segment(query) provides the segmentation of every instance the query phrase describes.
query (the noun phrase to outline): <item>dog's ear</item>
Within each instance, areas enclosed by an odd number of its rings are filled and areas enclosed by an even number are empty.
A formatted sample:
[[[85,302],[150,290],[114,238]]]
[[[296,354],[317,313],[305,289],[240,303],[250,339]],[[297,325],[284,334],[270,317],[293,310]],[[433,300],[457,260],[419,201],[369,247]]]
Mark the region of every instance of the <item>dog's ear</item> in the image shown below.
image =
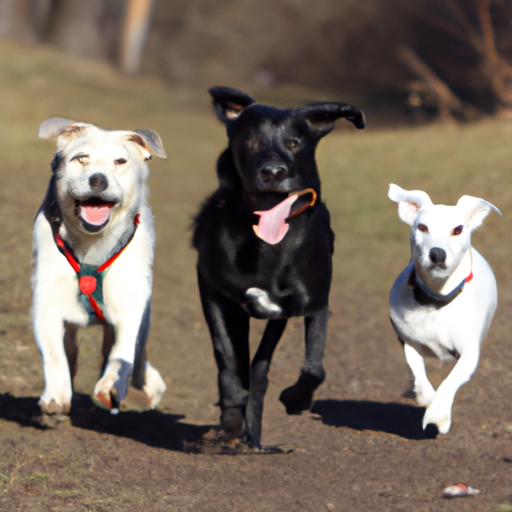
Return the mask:
[[[316,102],[294,109],[293,113],[298,116],[304,118],[313,132],[320,138],[328,134],[334,127],[335,121],[340,118],[344,118],[353,123],[357,129],[363,129],[366,124],[364,113],[360,110],[353,106],[345,103],[331,102]]]
[[[257,102],[250,96],[236,89],[223,86],[217,86],[209,89],[209,92],[213,99],[213,104],[220,121],[226,124],[238,117],[244,108]]]
[[[473,231],[482,225],[483,221],[492,210],[501,216],[503,215],[499,209],[489,202],[472,196],[464,195],[458,200],[457,205],[458,208],[462,208],[465,212],[467,217],[467,224],[470,230]]]
[[[127,139],[138,144],[141,148],[145,159],[150,159],[152,155],[157,157],[166,159],[167,155],[160,137],[155,131],[147,129],[143,130],[134,130],[130,131]]]
[[[388,197],[393,201],[398,203],[398,213],[400,220],[411,226],[413,225],[419,210],[424,207],[434,206],[428,194],[423,191],[418,190],[408,191],[394,184],[389,185]]]
[[[54,117],[46,120],[41,123],[38,133],[38,137],[44,139],[52,139],[56,138],[66,132],[73,131],[77,131],[87,125],[81,123],[77,123],[76,121],[64,118],[58,117]]]

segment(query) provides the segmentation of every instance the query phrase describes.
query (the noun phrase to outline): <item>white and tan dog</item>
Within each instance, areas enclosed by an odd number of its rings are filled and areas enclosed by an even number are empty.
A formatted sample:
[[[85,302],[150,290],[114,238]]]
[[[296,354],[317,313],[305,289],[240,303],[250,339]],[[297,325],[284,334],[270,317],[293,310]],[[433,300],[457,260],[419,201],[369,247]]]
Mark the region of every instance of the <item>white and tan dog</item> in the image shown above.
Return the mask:
[[[423,429],[429,424],[436,425],[440,433],[447,434],[451,425],[451,411],[455,395],[460,386],[469,381],[478,364],[481,344],[486,336],[497,307],[497,290],[496,281],[490,266],[478,251],[471,246],[471,233],[478,228],[492,209],[501,215],[498,209],[485,200],[463,195],[455,206],[435,205],[424,191],[407,191],[391,183],[388,197],[399,204],[398,213],[400,219],[411,227],[411,261],[395,282],[390,293],[390,315],[393,326],[404,347],[406,360],[414,376],[414,390],[418,403],[427,407],[423,420]],[[442,360],[456,359],[457,363],[436,391],[427,378],[424,361],[425,356],[436,356]]]
[[[130,383],[146,395],[148,407],[155,408],[166,388],[159,373],[145,359],[145,345],[149,329],[152,286],[152,268],[155,238],[153,218],[147,202],[148,192],[146,184],[148,169],[146,162],[152,155],[167,158],[160,137],[152,130],[113,131],[61,118],[52,118],[41,123],[38,136],[45,139],[57,138],[57,150],[51,166],[53,172],[44,201],[36,217],[33,234],[32,321],[36,341],[43,360],[45,387],[39,402],[42,412],[48,414],[69,413],[72,396],[72,384],[77,368],[78,347],[76,341],[77,328],[100,322],[104,327],[102,376],[94,388],[93,399],[102,407],[115,409],[125,397]]]

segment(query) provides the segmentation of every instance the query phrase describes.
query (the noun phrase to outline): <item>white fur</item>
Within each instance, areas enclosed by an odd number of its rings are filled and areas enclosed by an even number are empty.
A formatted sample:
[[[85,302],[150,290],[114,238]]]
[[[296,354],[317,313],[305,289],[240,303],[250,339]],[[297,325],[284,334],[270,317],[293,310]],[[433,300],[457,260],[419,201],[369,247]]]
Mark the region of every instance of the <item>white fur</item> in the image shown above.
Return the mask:
[[[131,242],[104,275],[103,284],[104,314],[106,321],[115,327],[116,336],[104,374],[95,387],[94,394],[110,395],[120,361],[134,364],[136,338],[144,311],[152,292],[152,268],[155,238],[153,217],[147,203],[147,184],[148,168],[145,162],[151,149],[129,139],[135,132],[111,131],[70,121],[54,118],[41,125],[40,135],[45,138],[57,136],[57,150],[61,155],[61,164],[56,171],[57,196],[63,220],[58,234],[72,247],[80,262],[98,266],[104,263],[123,235],[132,228],[135,215],[140,212],[140,223]],[[43,360],[45,387],[40,399],[42,411],[69,412],[72,393],[71,378],[63,343],[64,322],[84,327],[90,323],[90,313],[79,300],[77,274],[56,247],[49,222],[42,211],[36,217],[33,235],[33,263],[32,286],[33,292],[32,321],[35,338]],[[84,229],[73,208],[75,199],[90,195],[89,177],[100,171],[108,180],[106,195],[117,202],[107,225],[96,234]],[[165,389],[165,384],[157,371],[147,362],[146,371],[150,375],[144,389],[150,398],[152,408],[157,405]],[[72,157],[82,153],[89,156],[82,164]],[[122,166],[115,163],[121,158],[127,160]],[[78,125],[80,130],[68,130]],[[164,156],[163,148],[158,156]]]
[[[470,196],[462,196],[456,206],[434,205],[427,194],[422,191],[407,191],[391,184],[388,196],[394,201],[399,203],[399,218],[411,227],[411,261],[395,282],[390,293],[390,315],[398,335],[403,342],[406,360],[414,376],[414,389],[419,404],[427,407],[423,420],[423,429],[429,424],[436,424],[440,433],[447,434],[451,425],[451,411],[455,395],[460,386],[469,381],[478,364],[481,344],[486,336],[497,307],[497,290],[496,281],[490,266],[478,251],[471,246],[471,232],[477,228],[492,209],[501,215],[498,209],[486,201]],[[446,296],[472,272],[474,277],[464,285],[463,292],[451,302],[437,310],[434,306],[422,306],[415,300],[413,290],[407,282],[415,267],[417,276],[433,291]],[[453,359],[454,352],[461,356],[453,369],[436,391],[427,378],[423,357],[434,355],[443,360]],[[439,248],[445,250],[446,258],[443,265],[435,264],[429,257],[431,248]],[[461,226],[463,231],[457,235],[454,229]]]
[[[260,288],[256,287],[252,287],[246,290],[245,295],[256,302],[262,310],[266,311],[271,314],[280,314],[282,311],[281,307],[273,302],[271,300],[268,292]]]

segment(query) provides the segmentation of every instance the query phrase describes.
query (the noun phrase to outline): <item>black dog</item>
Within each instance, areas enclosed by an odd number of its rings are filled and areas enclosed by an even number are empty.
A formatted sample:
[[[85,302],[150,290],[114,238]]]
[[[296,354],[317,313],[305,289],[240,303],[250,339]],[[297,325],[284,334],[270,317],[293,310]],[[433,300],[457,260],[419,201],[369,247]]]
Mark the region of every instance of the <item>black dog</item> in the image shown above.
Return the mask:
[[[314,391],[324,380],[325,374],[322,364],[326,336],[334,236],[330,227],[330,214],[321,199],[319,178],[315,160],[315,151],[318,141],[333,129],[335,120],[344,116],[361,130],[365,124],[364,113],[345,103],[324,102],[283,110],[257,104],[253,98],[238,90],[226,87],[215,87],[209,90],[219,118],[227,127],[229,145],[216,162],[220,188],[205,201],[195,220],[193,243],[198,252],[198,282],[203,309],[213,342],[218,372],[222,428],[231,437],[242,437],[252,447],[260,448],[263,401],[268,383],[267,373],[274,350],[290,316],[305,316],[305,360],[297,383],[281,392],[280,398],[289,414],[298,414],[310,408]],[[259,347],[251,364],[249,352],[249,318],[269,319]]]

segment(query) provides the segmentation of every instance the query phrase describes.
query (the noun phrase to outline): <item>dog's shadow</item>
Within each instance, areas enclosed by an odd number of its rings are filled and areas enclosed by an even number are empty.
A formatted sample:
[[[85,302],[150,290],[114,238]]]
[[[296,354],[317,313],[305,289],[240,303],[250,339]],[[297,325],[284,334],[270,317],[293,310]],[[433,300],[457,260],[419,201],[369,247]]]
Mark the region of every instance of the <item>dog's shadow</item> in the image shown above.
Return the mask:
[[[155,411],[138,412],[126,411],[113,416],[110,412],[97,408],[87,394],[74,393],[70,415],[56,419],[57,427],[60,419],[71,423],[74,427],[128,438],[155,447],[176,451],[197,451],[196,446],[201,443],[204,434],[213,428],[212,426],[196,425],[179,421],[186,416]],[[22,426],[28,426],[43,429],[48,427],[42,419],[37,397],[16,397],[8,394],[0,394],[0,419],[16,422]]]
[[[358,401],[325,399],[327,400],[316,400],[310,412],[320,415],[323,423],[327,425],[339,427],[346,427],[356,430],[369,430],[388,433],[411,440],[435,439],[438,433],[437,428],[433,425],[428,425],[424,431],[422,425],[422,419],[426,408],[397,403],[385,403],[369,401]]]

